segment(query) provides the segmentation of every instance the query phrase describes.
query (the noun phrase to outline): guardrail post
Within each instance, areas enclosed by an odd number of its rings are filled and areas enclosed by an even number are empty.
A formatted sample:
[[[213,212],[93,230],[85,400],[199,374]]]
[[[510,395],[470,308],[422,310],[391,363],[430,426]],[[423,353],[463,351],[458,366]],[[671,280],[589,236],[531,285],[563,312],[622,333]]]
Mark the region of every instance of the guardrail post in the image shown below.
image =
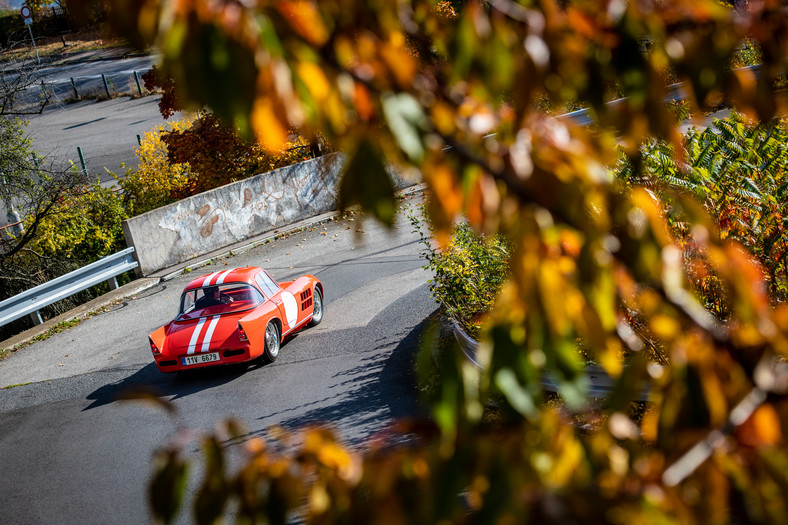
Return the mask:
[[[106,281],[109,286],[110,290],[115,290],[119,288],[119,285],[116,278],[114,276]]]
[[[101,75],[102,79],[105,89],[106,93],[108,98],[111,97],[109,88],[106,76],[103,72]]]
[[[78,99],[79,97],[76,84],[74,79],[72,76],[70,79],[72,87],[74,91],[75,97],[76,98]]]
[[[138,74],[136,70],[133,73],[139,93],[140,97],[141,96],[143,95],[142,90],[140,79]]]
[[[43,324],[43,320],[41,316],[39,311],[36,311],[29,314],[29,315],[34,324],[34,325],[38,325]]]
[[[79,158],[83,172],[86,177],[89,176],[88,170],[83,154],[81,147],[77,146],[77,150]]]

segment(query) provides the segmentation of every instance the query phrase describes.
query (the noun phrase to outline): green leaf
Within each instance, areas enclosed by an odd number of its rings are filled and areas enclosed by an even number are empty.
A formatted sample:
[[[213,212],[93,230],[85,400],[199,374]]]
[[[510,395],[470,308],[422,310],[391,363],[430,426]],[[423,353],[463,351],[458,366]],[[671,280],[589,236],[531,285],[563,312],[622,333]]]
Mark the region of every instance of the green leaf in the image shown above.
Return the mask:
[[[225,481],[225,465],[224,450],[215,436],[210,436],[203,442],[203,450],[205,458],[204,477],[203,482],[194,501],[194,520],[199,525],[208,525],[218,522],[223,513],[230,494],[230,488]]]
[[[502,369],[495,374],[495,383],[500,390],[505,396],[510,405],[520,413],[531,418],[537,417],[538,413],[537,405],[530,392],[521,386],[515,373],[510,369]]]
[[[382,102],[386,120],[400,148],[415,162],[422,162],[424,155],[424,150],[420,134],[427,126],[427,120],[419,103],[412,95],[405,93],[397,95],[390,94],[383,97]]]
[[[155,458],[154,463],[155,471],[149,486],[149,501],[153,515],[163,523],[171,523],[176,516],[181,505],[185,491],[187,479],[187,464],[181,459],[178,449],[167,449],[159,452]]]
[[[394,188],[391,178],[385,168],[383,159],[378,149],[367,141],[363,141],[348,165],[340,183],[339,194],[339,208],[343,211],[354,205],[359,205],[387,226],[391,227],[394,223],[396,207],[396,200],[394,194]]]

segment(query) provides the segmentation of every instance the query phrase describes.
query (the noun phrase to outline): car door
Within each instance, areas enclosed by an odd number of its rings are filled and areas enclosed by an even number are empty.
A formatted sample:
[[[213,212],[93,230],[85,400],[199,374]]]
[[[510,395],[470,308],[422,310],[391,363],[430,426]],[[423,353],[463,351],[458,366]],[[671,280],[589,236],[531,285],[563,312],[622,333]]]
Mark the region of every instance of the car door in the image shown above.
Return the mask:
[[[282,324],[282,335],[285,335],[295,328],[298,318],[298,305],[293,295],[289,292],[282,290],[270,276],[263,270],[256,275],[256,282],[268,299],[272,301],[276,306],[278,310]]]

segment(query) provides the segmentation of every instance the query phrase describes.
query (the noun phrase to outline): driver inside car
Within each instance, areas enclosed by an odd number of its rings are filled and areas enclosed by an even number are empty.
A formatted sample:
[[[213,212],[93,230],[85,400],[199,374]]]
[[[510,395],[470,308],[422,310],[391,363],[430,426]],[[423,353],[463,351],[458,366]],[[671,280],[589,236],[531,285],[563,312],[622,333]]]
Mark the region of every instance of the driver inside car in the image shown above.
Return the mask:
[[[220,293],[218,287],[213,286],[205,288],[203,297],[197,300],[195,306],[198,310],[207,307],[230,303],[232,300],[230,297]]]

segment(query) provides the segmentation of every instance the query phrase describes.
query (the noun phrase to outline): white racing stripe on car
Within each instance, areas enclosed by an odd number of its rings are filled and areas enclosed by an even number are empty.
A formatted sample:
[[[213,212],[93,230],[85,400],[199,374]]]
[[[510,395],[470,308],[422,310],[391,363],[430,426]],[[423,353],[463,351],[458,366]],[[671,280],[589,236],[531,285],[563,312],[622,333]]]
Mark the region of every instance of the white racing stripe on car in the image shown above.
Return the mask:
[[[225,279],[234,269],[230,269],[221,273],[221,274],[218,278],[215,284],[217,285],[223,283]]]
[[[195,352],[196,346],[199,339],[199,336],[203,326],[205,324],[206,318],[201,318],[196,327],[194,331],[190,340],[187,353],[192,354]]]
[[[211,279],[219,274],[221,272],[214,272],[206,277],[202,284],[203,287],[208,286],[210,283]]]
[[[203,343],[201,347],[201,352],[205,352],[209,350],[211,338],[213,333],[220,318],[219,316],[212,317],[204,338]]]

